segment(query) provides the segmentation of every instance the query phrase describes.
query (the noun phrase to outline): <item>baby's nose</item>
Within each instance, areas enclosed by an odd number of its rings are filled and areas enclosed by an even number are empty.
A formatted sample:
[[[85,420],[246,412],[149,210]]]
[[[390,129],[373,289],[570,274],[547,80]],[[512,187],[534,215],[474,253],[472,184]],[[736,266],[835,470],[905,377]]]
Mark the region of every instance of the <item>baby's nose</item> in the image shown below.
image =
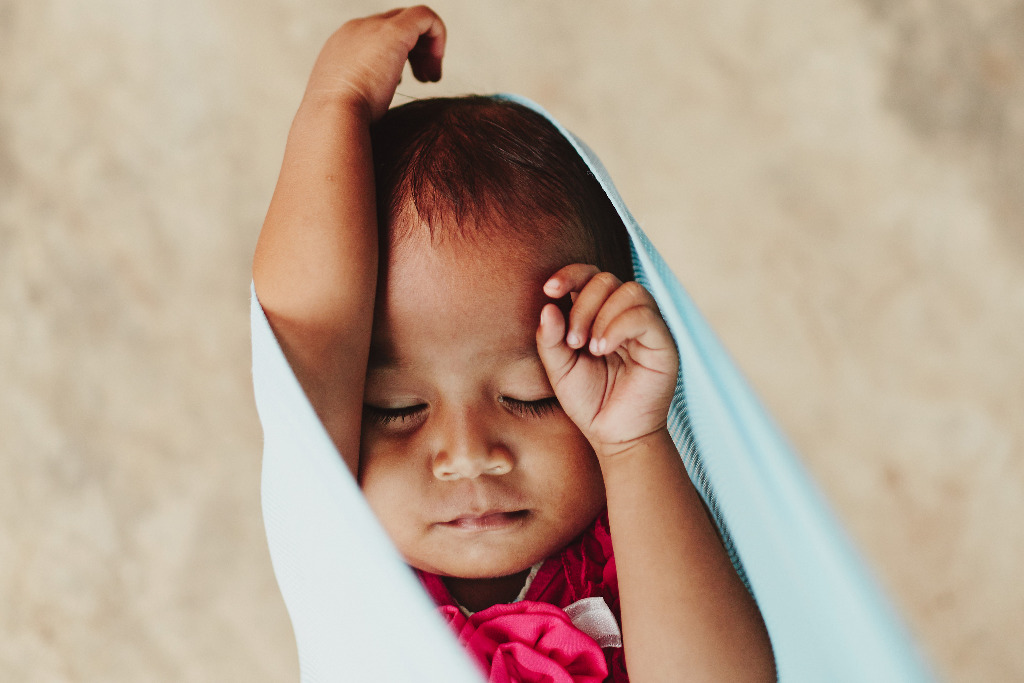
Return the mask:
[[[434,476],[439,479],[448,481],[466,478],[474,478],[484,475],[503,475],[508,473],[512,470],[513,464],[511,454],[506,447],[498,445],[480,447],[472,449],[465,448],[447,449],[437,453],[432,463]]]

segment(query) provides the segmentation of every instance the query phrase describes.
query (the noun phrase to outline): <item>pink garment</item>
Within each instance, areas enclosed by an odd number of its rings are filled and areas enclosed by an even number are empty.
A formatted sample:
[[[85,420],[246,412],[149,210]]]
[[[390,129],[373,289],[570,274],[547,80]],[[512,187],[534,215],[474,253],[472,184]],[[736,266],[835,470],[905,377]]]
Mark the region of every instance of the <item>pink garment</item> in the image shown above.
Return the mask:
[[[467,619],[457,607],[446,605],[440,608],[463,644],[488,676],[488,683],[600,683],[605,679],[608,669],[601,649],[591,637],[576,628],[563,610],[547,603],[527,601],[508,604],[498,604],[474,614]]]
[[[592,525],[558,554],[547,559],[538,571],[523,600],[517,603],[496,605],[475,614],[467,619],[461,612],[439,576],[416,570],[419,578],[459,638],[482,667],[490,683],[569,683],[628,682],[622,648],[606,648],[602,650],[592,638],[575,627],[562,609],[584,598],[602,597],[621,626],[617,578],[606,510]]]

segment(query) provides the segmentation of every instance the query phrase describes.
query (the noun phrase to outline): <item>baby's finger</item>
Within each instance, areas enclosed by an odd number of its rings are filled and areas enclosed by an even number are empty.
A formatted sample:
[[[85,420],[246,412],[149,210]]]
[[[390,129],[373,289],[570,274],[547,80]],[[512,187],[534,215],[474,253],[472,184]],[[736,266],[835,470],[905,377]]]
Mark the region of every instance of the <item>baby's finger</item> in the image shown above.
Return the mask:
[[[539,356],[548,374],[549,379],[553,387],[557,385],[559,381],[572,367],[576,358],[576,354],[565,342],[565,320],[561,312],[555,304],[549,303],[544,306],[541,312],[540,321],[536,335]]]
[[[582,348],[590,339],[592,325],[596,316],[610,296],[619,289],[622,283],[612,273],[602,272],[593,276],[577,296],[570,312],[568,331],[566,339],[569,346],[575,349]]]
[[[604,335],[599,342],[599,355],[609,355],[625,345],[632,360],[648,369],[672,375],[676,370],[677,359],[672,338],[667,328],[659,315],[648,307],[642,305],[628,309],[620,314],[608,324]]]
[[[440,17],[428,7],[421,5],[401,11],[397,18],[419,37],[414,46],[408,53],[408,59],[414,76],[422,82],[437,81],[441,78],[442,64],[446,42],[446,28]]]
[[[624,283],[614,292],[607,299],[596,316],[591,329],[590,352],[596,355],[600,354],[599,343],[604,336],[608,324],[623,312],[637,306],[645,306],[657,312],[657,306],[653,298],[645,288],[637,282],[632,281]]]
[[[600,270],[594,265],[578,263],[564,266],[551,276],[545,284],[543,290],[547,296],[557,299],[572,293],[579,293],[590,279],[594,277]]]

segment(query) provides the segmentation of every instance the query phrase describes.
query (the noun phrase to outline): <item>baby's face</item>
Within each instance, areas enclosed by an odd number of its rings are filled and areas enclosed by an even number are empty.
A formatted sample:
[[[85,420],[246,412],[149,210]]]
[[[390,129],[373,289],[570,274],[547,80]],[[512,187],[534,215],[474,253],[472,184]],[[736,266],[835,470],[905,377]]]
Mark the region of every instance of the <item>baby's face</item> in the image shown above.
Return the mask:
[[[601,472],[589,443],[558,406],[536,350],[535,332],[545,298],[540,287],[558,266],[530,265],[521,248],[502,240],[470,244],[458,239],[434,246],[425,237],[414,236],[394,248],[376,307],[361,440],[360,482],[369,503],[409,564],[436,574],[466,578],[492,578],[520,572],[561,549],[590,524],[606,503]]]

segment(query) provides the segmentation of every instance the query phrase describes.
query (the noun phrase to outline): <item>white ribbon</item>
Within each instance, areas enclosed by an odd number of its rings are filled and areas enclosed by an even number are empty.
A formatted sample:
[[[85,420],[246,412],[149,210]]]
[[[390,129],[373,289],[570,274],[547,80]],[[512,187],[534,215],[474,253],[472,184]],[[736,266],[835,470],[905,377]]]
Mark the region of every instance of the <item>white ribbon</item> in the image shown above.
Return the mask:
[[[567,606],[564,610],[576,628],[593,638],[601,648],[613,647],[618,648],[622,647],[622,638],[618,624],[612,612],[603,597],[592,597],[580,600]]]

